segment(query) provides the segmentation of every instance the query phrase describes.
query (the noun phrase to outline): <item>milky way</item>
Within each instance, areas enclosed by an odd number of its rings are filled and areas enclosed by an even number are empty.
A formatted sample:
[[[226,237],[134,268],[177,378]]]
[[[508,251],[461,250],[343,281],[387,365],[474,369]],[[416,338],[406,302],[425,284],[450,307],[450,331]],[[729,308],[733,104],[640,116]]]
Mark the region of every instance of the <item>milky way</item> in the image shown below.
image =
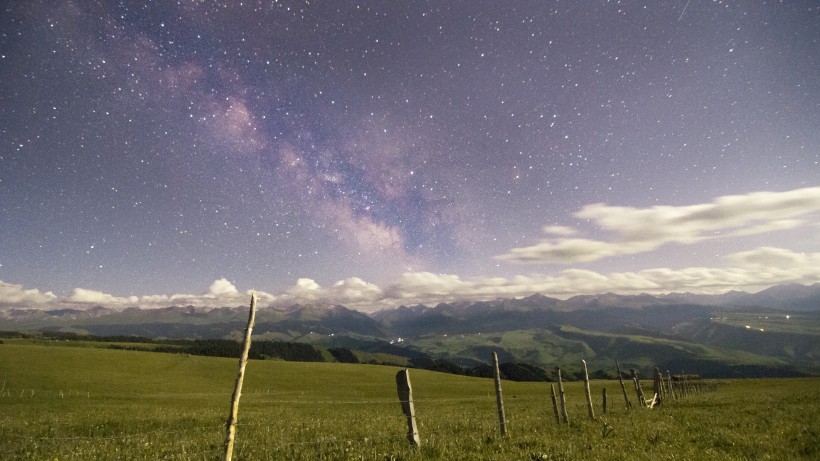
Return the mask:
[[[159,306],[188,302],[202,305],[243,304],[246,290],[258,289],[268,304],[296,302],[343,303],[365,310],[400,304],[543,294],[557,296],[610,291],[621,293],[758,289],[778,283],[820,282],[820,8],[815,1],[763,2],[702,1],[505,1],[393,2],[150,2],[7,2],[0,20],[0,306],[48,307],[66,303]]]

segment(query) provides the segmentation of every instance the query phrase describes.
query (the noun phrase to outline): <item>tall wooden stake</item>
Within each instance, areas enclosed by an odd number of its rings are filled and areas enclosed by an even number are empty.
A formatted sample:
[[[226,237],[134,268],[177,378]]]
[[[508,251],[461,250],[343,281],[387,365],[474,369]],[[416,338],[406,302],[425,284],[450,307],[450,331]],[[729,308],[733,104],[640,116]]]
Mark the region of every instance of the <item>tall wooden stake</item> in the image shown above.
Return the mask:
[[[602,402],[603,414],[606,415],[607,413],[607,389],[603,387],[602,392]]]
[[[635,369],[630,369],[631,377],[633,381],[635,388],[636,393],[639,404],[641,407],[645,407],[646,403],[643,397],[643,395],[639,380],[638,375]]]
[[[627,394],[622,376],[622,373],[618,362],[616,358],[615,362],[618,375],[619,382],[621,387],[625,403],[627,409],[631,409],[632,406]]]
[[[584,382],[584,386],[586,397],[589,417],[591,420],[595,420],[594,408],[592,400],[589,380],[588,371],[586,361],[582,359],[583,370],[584,374],[583,376]]]
[[[500,431],[502,436],[506,436],[507,434],[505,414],[503,402],[500,373],[497,352],[492,353],[494,368],[495,388],[497,400],[497,406],[500,425]]]
[[[408,431],[407,438],[410,443],[413,447],[420,447],[420,439],[416,423],[411,384],[409,374],[409,370],[405,369],[398,372],[396,376],[396,380],[399,399],[404,413],[407,418]]]
[[[243,342],[242,351],[240,359],[238,373],[232,397],[230,413],[226,425],[227,427],[225,445],[224,461],[231,461],[234,444],[239,403],[251,341],[252,330],[254,325],[256,308],[256,295],[254,291],[251,296],[250,309],[248,321]]]
[[[563,386],[560,368],[556,368],[558,381],[559,395],[561,407],[561,416],[564,423],[567,424],[568,422],[568,415],[566,405],[565,392]]]
[[[662,404],[664,396],[663,379],[659,369],[656,367],[654,368],[653,385],[654,391],[656,395],[656,405]]]
[[[667,372],[667,384],[669,392],[669,396],[674,400],[676,400],[677,396],[673,387],[671,373],[668,369]]]
[[[561,419],[559,413],[557,399],[554,385],[550,383],[551,391],[551,398],[553,409],[554,415],[556,419],[556,423],[560,424],[561,423]]]

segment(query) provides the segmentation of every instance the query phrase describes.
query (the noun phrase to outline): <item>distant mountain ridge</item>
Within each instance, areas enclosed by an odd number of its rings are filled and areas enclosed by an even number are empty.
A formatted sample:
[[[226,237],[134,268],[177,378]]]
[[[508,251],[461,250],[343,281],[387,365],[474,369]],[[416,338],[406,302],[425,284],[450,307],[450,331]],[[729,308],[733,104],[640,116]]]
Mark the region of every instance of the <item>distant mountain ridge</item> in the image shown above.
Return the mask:
[[[677,370],[698,368],[718,376],[750,375],[777,376],[820,373],[820,283],[809,286],[782,285],[755,293],[732,292],[711,296],[676,293],[661,296],[604,294],[576,296],[563,301],[538,294],[519,299],[498,299],[490,301],[441,303],[433,307],[423,305],[403,306],[367,314],[340,306],[293,305],[286,308],[265,308],[258,310],[254,336],[261,339],[299,342],[405,356],[428,356],[468,367],[481,366],[494,351],[507,362],[522,362],[547,369],[556,365],[573,368],[582,357],[594,367],[607,371],[615,357],[626,367],[662,366]],[[247,317],[247,308],[211,308],[187,306],[147,310],[132,307],[120,311],[97,306],[89,309],[62,308],[45,311],[32,309],[0,309],[0,331],[52,331],[109,336],[137,336],[153,338],[240,339]]]
[[[662,296],[662,298],[679,301],[725,307],[754,307],[802,312],[816,311],[820,310],[820,283],[809,285],[791,284],[777,285],[755,293],[751,293],[740,291],[730,291],[726,293],[717,295],[702,295],[687,293],[673,293]]]

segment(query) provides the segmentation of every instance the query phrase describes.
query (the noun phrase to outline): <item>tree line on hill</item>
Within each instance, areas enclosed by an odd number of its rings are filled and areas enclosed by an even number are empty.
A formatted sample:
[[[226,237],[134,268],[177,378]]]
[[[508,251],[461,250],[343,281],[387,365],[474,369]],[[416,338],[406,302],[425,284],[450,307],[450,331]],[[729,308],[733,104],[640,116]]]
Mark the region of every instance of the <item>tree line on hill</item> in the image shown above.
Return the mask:
[[[321,362],[332,361],[351,364],[366,363],[384,365],[403,366],[453,374],[489,378],[494,377],[491,365],[481,365],[471,368],[466,368],[444,359],[435,359],[426,354],[397,347],[391,348],[389,352],[398,359],[406,359],[405,363],[392,362],[388,357],[380,360],[371,359],[363,362],[354,350],[344,347],[320,348],[306,343],[274,341],[252,341],[248,358],[260,360],[272,359],[288,361],[311,362]],[[0,332],[0,338],[38,339],[56,341],[84,341],[106,343],[109,349],[144,351],[216,357],[238,357],[241,352],[241,343],[235,340],[219,339],[196,339],[192,340],[172,339],[153,339],[135,336],[95,336],[64,332]],[[553,381],[553,372],[525,363],[506,362],[498,365],[503,378],[512,381]],[[580,376],[575,376],[569,371],[564,380],[580,379]],[[146,348],[149,343],[152,347]]]

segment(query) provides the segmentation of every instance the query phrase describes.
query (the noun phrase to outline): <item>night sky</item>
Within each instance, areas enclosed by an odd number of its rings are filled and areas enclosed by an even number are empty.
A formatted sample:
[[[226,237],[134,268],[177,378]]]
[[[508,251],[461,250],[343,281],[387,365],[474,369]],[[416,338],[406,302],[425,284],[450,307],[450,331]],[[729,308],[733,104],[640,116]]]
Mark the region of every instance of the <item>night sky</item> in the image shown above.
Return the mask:
[[[562,298],[578,294],[755,291],[776,284],[820,282],[820,4],[815,1],[359,1],[179,2],[45,1],[3,1],[0,32],[0,307],[244,305],[249,289],[257,290],[264,305],[340,303],[363,311],[409,304],[543,294]]]

